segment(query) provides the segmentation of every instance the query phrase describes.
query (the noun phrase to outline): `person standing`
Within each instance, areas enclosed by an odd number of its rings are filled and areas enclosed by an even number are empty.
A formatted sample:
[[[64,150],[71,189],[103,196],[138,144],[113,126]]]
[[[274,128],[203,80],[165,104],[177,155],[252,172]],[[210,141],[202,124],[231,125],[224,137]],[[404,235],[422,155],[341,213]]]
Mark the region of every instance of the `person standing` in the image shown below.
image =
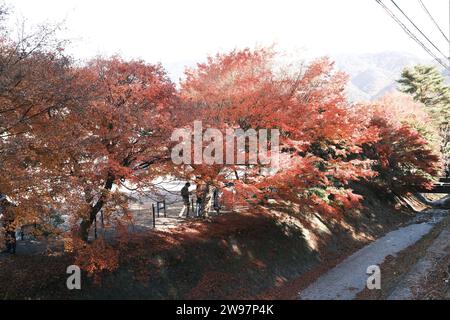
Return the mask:
[[[189,215],[190,209],[190,195],[189,190],[190,184],[188,181],[183,188],[181,190],[181,194],[183,201],[183,207],[179,215],[180,219],[182,217],[185,211],[186,211],[186,217],[190,216]]]
[[[196,211],[195,215],[199,218],[202,212],[203,199],[204,195],[204,191],[203,184],[202,184],[199,182],[196,187]]]
[[[219,196],[220,198],[220,192],[218,187],[215,187],[213,193],[213,207],[217,214],[219,214],[220,210],[220,202]]]

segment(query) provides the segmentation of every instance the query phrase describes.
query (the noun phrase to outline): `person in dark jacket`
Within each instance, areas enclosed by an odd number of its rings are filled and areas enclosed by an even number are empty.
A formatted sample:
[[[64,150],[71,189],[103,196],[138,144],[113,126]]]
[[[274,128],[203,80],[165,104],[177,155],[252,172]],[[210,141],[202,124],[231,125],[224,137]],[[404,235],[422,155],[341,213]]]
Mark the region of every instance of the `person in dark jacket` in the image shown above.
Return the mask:
[[[181,194],[183,201],[183,207],[179,215],[181,218],[186,210],[186,217],[190,216],[189,215],[190,209],[190,194],[189,190],[190,184],[188,181],[183,188],[181,190]]]

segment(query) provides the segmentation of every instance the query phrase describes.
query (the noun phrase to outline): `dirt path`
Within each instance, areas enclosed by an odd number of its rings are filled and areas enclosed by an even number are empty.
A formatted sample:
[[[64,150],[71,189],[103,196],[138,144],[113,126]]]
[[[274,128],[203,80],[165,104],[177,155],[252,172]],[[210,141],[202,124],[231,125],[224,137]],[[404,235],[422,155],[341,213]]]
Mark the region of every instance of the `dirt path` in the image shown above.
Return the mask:
[[[426,211],[428,217],[425,222],[411,224],[389,233],[353,254],[327,273],[322,276],[315,282],[299,293],[299,299],[310,300],[314,299],[321,300],[347,300],[354,299],[357,293],[365,288],[368,276],[366,273],[367,268],[372,265],[380,265],[388,255],[395,255],[399,252],[415,243],[428,233],[429,233],[435,224],[442,220],[445,210],[435,210]],[[421,216],[422,221],[424,216]]]
[[[424,293],[423,285],[426,283],[428,277],[450,252],[450,229],[448,228],[443,230],[440,234],[428,248],[425,254],[414,266],[398,284],[393,292],[389,295],[388,300],[409,300],[414,299]]]

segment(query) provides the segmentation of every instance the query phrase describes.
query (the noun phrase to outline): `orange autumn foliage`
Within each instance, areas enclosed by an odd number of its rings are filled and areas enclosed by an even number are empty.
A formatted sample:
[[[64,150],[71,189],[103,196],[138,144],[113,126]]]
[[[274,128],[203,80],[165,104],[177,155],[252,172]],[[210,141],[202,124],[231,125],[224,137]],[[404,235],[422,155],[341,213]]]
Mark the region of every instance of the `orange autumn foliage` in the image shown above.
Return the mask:
[[[184,108],[189,111],[189,121],[201,120],[204,125],[222,129],[277,128],[281,133],[281,168],[277,174],[270,176],[261,175],[260,167],[250,166],[245,167],[246,180],[238,181],[241,198],[251,196],[257,200],[268,196],[291,201],[333,212],[333,205],[328,205],[327,197],[344,193],[351,202],[357,198],[350,190],[345,188],[348,182],[371,177],[370,162],[361,158],[363,144],[377,139],[376,132],[367,126],[370,119],[362,114],[355,115],[353,108],[346,100],[344,93],[347,76],[342,73],[333,71],[333,63],[326,59],[319,59],[297,70],[292,70],[293,66],[282,68],[276,68],[276,53],[269,49],[252,50],[247,49],[209,58],[207,62],[187,71],[186,80],[182,83],[180,95],[184,102]],[[219,168],[213,174],[216,181],[220,170],[244,170],[241,168]],[[316,196],[308,197],[310,190],[320,190],[322,201]],[[197,172],[205,176],[205,169],[196,166]],[[268,192],[269,187],[277,192]]]
[[[94,59],[84,66],[77,65],[55,48],[46,48],[24,57],[15,52],[11,44],[1,41],[0,64],[4,71],[0,76],[0,131],[4,138],[0,140],[1,175],[0,192],[7,195],[17,203],[17,220],[23,224],[32,221],[45,224],[55,215],[63,216],[69,221],[71,229],[65,232],[64,237],[74,236],[72,244],[78,264],[92,274],[116,269],[124,259],[119,253],[138,259],[126,250],[131,244],[144,251],[139,239],[130,238],[124,225],[133,218],[128,208],[129,199],[122,189],[151,190],[155,178],[170,175],[181,179],[201,181],[209,187],[234,184],[235,193],[225,189],[223,200],[252,206],[265,205],[269,200],[290,205],[301,211],[321,212],[327,218],[337,217],[360,204],[361,197],[353,192],[350,183],[372,181],[396,192],[404,192],[411,188],[429,186],[431,177],[438,175],[439,157],[416,123],[427,122],[419,106],[402,96],[388,97],[373,103],[353,106],[344,94],[348,76],[334,69],[334,64],[325,57],[300,66],[281,64],[275,51],[271,48],[235,50],[226,54],[218,54],[188,71],[178,90],[161,65],[137,61],[128,61],[118,57]],[[194,120],[201,120],[204,128],[216,128],[224,132],[228,129],[278,129],[280,133],[279,169],[271,173],[268,165],[207,165],[175,166],[170,159],[170,136],[175,128],[191,127]],[[101,210],[119,242],[113,243],[103,239],[87,244],[86,240],[93,221]],[[9,64],[7,57],[12,54],[17,64]]]
[[[438,148],[433,141],[437,135],[436,129],[429,125],[431,121],[421,105],[407,96],[398,94],[385,97],[376,102],[359,106],[359,111],[371,114],[370,126],[377,129],[380,139],[376,142],[365,145],[365,155],[375,161],[373,168],[377,173],[377,179],[387,190],[391,190],[401,194],[413,191],[417,188],[431,188],[433,184],[432,178],[438,176],[442,166],[441,159],[437,151]]]

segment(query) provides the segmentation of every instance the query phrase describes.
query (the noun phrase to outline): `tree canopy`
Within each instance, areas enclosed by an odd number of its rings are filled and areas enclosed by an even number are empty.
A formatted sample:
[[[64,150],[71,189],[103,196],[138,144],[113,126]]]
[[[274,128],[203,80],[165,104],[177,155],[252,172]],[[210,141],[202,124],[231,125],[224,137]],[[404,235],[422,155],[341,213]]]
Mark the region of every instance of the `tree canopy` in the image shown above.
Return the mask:
[[[0,42],[0,113],[0,192],[13,200],[17,226],[32,222],[47,226],[55,215],[65,219],[70,225],[69,230],[50,230],[71,240],[80,266],[91,272],[115,269],[118,264],[117,246],[102,239],[88,243],[88,233],[100,210],[119,235],[127,233],[126,223],[133,219],[125,189],[138,191],[151,190],[157,178],[168,176],[205,183],[208,188],[233,183],[242,202],[257,213],[269,200],[298,208],[297,212],[321,212],[326,218],[335,219],[359,206],[361,198],[351,187],[352,182],[376,183],[383,188],[399,193],[409,192],[405,186],[429,187],[432,177],[438,174],[440,163],[431,138],[437,133],[426,125],[428,119],[419,102],[434,110],[447,111],[449,94],[442,77],[432,68],[421,66],[404,72],[400,84],[417,102],[403,96],[390,96],[371,103],[352,105],[345,96],[348,75],[334,69],[334,64],[329,58],[320,58],[300,65],[279,63],[277,52],[272,48],[234,50],[216,55],[188,70],[179,88],[170,80],[162,65],[133,60],[126,60],[118,56],[95,58],[83,64],[64,54],[62,44],[45,28],[32,37],[27,37],[15,42],[3,35]],[[279,129],[279,149],[270,144],[270,154],[280,158],[278,170],[270,172],[267,164],[175,164],[171,159],[171,135],[176,128],[191,128],[194,121],[201,121],[204,129],[213,128],[223,133],[230,129],[250,130]],[[249,157],[247,144],[243,152]]]

